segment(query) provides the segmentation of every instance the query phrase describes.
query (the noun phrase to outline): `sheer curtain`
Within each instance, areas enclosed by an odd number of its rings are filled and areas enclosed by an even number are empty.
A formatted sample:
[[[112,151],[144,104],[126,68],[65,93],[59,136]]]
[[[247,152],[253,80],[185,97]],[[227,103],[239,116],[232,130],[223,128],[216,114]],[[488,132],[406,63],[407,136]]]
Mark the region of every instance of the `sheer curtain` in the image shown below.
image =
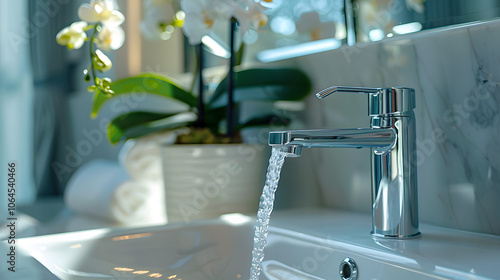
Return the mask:
[[[48,196],[61,195],[66,182],[58,180],[51,165],[59,158],[66,154],[57,147],[65,147],[70,140],[71,121],[68,117],[68,100],[73,92],[78,91],[81,85],[75,81],[85,63],[83,51],[69,52],[63,47],[56,45],[55,38],[57,32],[76,19],[76,9],[82,1],[54,0],[35,1],[31,0],[0,0],[0,63],[0,181],[5,186],[0,189],[0,218],[7,213],[7,188],[4,183],[8,181],[7,164],[13,161],[16,165],[16,205],[32,203],[38,196]]]
[[[33,202],[36,196],[36,190],[34,182],[34,125],[33,116],[34,94],[33,82],[30,61],[30,40],[26,24],[28,20],[28,1],[24,0],[13,1],[5,0],[0,0],[0,50],[0,116],[1,120],[0,133],[0,181],[4,187],[0,188],[0,215],[7,215],[7,189],[8,175],[7,164],[13,162],[16,166],[15,174],[16,204],[18,205]]]
[[[75,64],[83,59],[83,49],[74,53],[68,52],[64,47],[57,45],[55,38],[58,31],[75,20],[78,1],[58,0],[35,1],[29,0],[28,14],[31,35],[30,40],[30,52],[33,82],[35,94],[33,112],[34,128],[34,167],[33,174],[38,196],[53,196],[62,194],[63,182],[58,181],[51,167],[58,153],[57,146],[64,146],[68,138],[67,128],[72,127],[65,124],[69,121],[67,115],[67,100],[74,89]]]

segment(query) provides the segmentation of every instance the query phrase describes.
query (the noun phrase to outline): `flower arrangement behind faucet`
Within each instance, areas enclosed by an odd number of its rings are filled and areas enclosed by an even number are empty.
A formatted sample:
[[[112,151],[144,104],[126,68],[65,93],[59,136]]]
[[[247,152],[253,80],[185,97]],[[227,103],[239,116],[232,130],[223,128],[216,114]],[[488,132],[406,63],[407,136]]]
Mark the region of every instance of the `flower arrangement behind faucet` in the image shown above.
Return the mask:
[[[193,94],[193,88],[187,90],[176,84],[171,78],[153,73],[147,73],[119,80],[114,82],[101,74],[112,68],[112,61],[103,53],[121,48],[125,39],[124,31],[120,26],[125,19],[113,0],[91,0],[90,4],[82,4],[78,10],[78,15],[81,20],[60,31],[57,35],[57,42],[71,50],[80,48],[89,40],[91,65],[84,72],[84,79],[92,83],[87,90],[93,94],[93,105],[91,117],[95,118],[103,104],[115,97],[136,92],[143,92],[177,100],[187,105],[188,110],[172,113],[162,113],[137,111],[121,115],[111,121],[107,130],[109,140],[114,144],[124,139],[134,138],[162,130],[175,130],[181,128],[190,128],[191,134],[178,136],[177,143],[216,143],[239,142],[238,134],[228,136],[227,131],[233,130],[237,132],[246,127],[263,125],[278,121],[286,124],[287,120],[273,114],[256,117],[244,123],[232,122],[231,111],[242,102],[249,100],[264,100],[268,101],[287,100],[298,100],[306,96],[310,89],[310,82],[306,75],[299,70],[286,68],[234,69],[235,55],[232,49],[234,43],[230,44],[231,62],[228,77],[224,78],[208,99],[204,98],[202,79],[198,79],[200,83],[198,94]],[[161,9],[153,10],[150,17],[142,23],[141,30],[151,30],[150,35],[158,35],[167,38],[174,28],[181,26],[191,45],[198,45],[201,55],[201,45],[204,37],[212,34],[215,24],[232,23],[230,31],[234,36],[237,28],[238,43],[248,30],[257,29],[267,23],[267,17],[259,1],[249,0],[182,0],[178,12]],[[171,3],[172,0],[151,0],[144,3],[151,6]],[[200,78],[202,67],[199,60],[197,72]],[[166,11],[164,19],[159,11]],[[92,31],[90,39],[85,32]],[[230,123],[225,127],[221,124],[225,122]],[[269,3],[273,0],[261,0]]]

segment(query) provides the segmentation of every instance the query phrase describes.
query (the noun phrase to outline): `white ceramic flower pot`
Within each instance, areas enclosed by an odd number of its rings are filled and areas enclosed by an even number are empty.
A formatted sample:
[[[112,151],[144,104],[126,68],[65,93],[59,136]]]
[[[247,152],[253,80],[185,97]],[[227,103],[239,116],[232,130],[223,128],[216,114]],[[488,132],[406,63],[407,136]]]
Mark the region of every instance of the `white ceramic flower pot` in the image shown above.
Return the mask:
[[[188,222],[194,220],[214,218],[227,213],[256,213],[259,203],[259,198],[264,185],[267,157],[265,146],[244,144],[217,144],[215,145],[170,145],[162,147],[163,178],[164,176],[167,218],[169,223],[174,222]]]

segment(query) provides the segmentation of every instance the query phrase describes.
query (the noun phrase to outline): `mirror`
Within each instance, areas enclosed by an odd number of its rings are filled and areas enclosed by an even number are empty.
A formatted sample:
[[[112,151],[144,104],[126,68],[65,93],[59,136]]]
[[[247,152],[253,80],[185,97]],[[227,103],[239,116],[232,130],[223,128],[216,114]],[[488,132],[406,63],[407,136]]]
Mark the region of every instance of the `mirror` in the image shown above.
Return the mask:
[[[429,0],[352,0],[352,14],[354,18],[354,22],[352,29],[356,34],[356,42],[362,42],[377,41],[395,36],[417,32],[418,31],[482,20],[491,19],[500,16],[500,1],[490,0],[479,0],[475,1],[463,0],[447,0],[441,1]]]
[[[259,61],[268,62],[338,48],[342,45],[353,45],[357,43],[376,41],[384,39],[425,30],[476,21],[492,19],[500,16],[500,1],[492,0],[479,0],[475,1],[463,0],[379,0],[299,1],[289,0],[285,6],[281,1],[272,1],[277,5],[268,11],[270,35],[262,36],[266,45],[259,41],[259,46],[254,48],[255,56]],[[330,28],[330,38],[318,37],[317,34],[326,34],[325,29]],[[310,35],[308,38],[301,26],[306,26]],[[318,17],[311,14],[316,12]]]
[[[264,5],[267,9],[265,12],[268,17],[268,23],[261,31],[255,32],[253,40],[249,42],[249,56],[257,59],[262,62],[268,62],[285,59],[301,55],[333,49],[340,47],[346,38],[346,32],[344,10],[344,0],[276,0]]]
[[[470,22],[495,18],[500,16],[500,1],[492,0],[444,0],[440,1],[432,0],[275,0],[271,1],[261,1],[268,19],[267,24],[259,29],[248,32],[243,39],[246,45],[244,63],[276,61],[353,45],[357,43],[376,41],[429,29]],[[172,65],[173,56],[161,58],[166,62],[166,72],[188,72],[192,68],[194,52],[180,32],[175,32],[167,37],[171,38],[161,43],[145,39],[140,30],[134,35],[142,40],[142,56],[143,66],[158,65],[158,57],[151,59],[151,55],[159,52],[162,48],[166,51],[171,48],[176,48],[178,53],[183,53],[184,59],[178,56],[176,70],[169,69]],[[147,15],[147,1],[137,2],[126,0],[118,0],[119,6],[127,11],[129,20],[135,18],[138,25]],[[206,67],[226,65],[226,58],[219,58],[215,55],[208,55]],[[214,39],[227,49],[228,36],[220,36]],[[177,1],[164,1],[175,4],[179,8]],[[228,32],[218,32],[222,35]]]

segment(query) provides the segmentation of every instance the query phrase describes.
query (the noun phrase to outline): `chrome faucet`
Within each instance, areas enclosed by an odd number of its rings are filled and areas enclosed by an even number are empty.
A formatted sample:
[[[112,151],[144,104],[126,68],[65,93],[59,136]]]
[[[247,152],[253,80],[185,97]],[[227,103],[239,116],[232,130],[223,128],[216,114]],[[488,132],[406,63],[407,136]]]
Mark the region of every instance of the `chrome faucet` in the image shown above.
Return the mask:
[[[303,148],[326,147],[371,148],[372,204],[372,235],[378,237],[405,239],[420,236],[419,228],[417,188],[415,118],[413,110],[415,106],[415,93],[413,88],[396,88],[330,87],[316,94],[318,98],[322,99],[333,93],[342,92],[368,94],[369,114],[371,118],[371,128],[305,130],[275,131],[269,133],[269,146],[285,146],[288,157],[300,157]]]

